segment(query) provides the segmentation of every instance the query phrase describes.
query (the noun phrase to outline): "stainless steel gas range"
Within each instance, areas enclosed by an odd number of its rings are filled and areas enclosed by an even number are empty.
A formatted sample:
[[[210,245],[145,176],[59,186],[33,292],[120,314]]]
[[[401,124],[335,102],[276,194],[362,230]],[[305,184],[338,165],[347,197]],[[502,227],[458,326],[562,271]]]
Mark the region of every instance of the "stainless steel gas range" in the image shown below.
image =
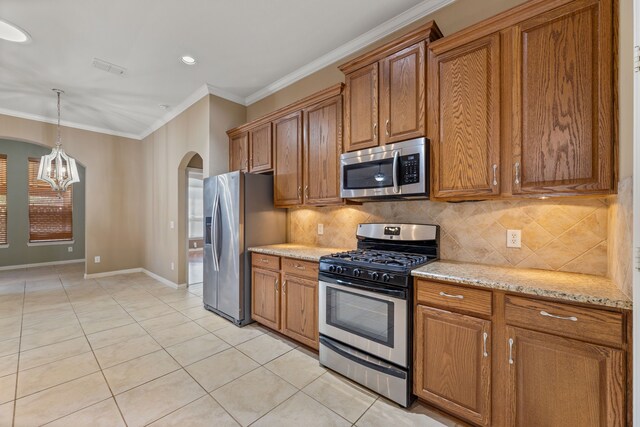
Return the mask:
[[[348,377],[405,407],[412,402],[412,321],[413,282],[411,270],[439,258],[439,227],[435,225],[409,224],[360,224],[357,231],[358,249],[322,257],[320,261],[319,284],[319,305],[320,363],[325,366]]]

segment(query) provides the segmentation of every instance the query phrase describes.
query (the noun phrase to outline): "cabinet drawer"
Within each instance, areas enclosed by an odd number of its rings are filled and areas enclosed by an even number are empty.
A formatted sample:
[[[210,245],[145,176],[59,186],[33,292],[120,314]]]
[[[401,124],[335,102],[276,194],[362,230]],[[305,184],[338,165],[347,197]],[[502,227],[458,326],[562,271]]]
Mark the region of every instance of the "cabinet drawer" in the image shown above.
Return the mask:
[[[317,280],[318,276],[319,264],[315,262],[303,261],[295,259],[287,258],[283,258],[283,271],[286,273],[306,278]]]
[[[272,255],[268,255],[254,252],[252,255],[252,266],[254,266],[266,269],[275,270],[280,270],[280,257]]]
[[[507,324],[582,340],[616,346],[622,346],[624,339],[623,314],[618,313],[557,303],[535,300],[513,296],[507,296],[505,302],[505,315]]]
[[[423,281],[421,279],[417,284],[416,298],[418,303],[449,309],[454,311],[458,310],[477,314],[490,316],[492,312],[492,292],[488,291],[447,284]]]

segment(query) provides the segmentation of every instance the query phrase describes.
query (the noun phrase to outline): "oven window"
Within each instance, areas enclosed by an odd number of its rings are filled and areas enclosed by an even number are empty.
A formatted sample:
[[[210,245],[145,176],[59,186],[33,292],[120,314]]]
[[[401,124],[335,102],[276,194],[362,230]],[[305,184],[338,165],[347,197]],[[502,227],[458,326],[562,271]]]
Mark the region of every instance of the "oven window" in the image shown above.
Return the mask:
[[[363,189],[393,187],[393,158],[369,162],[349,165],[343,165],[343,189]]]
[[[394,344],[394,303],[338,289],[327,286],[326,291],[326,320],[327,324],[392,348]]]

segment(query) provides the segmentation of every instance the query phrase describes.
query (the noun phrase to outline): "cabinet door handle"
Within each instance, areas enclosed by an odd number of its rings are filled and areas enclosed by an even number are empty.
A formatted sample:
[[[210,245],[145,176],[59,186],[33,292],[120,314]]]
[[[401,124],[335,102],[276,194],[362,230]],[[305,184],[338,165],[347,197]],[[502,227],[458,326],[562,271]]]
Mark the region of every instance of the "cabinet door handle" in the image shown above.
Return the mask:
[[[309,187],[307,184],[305,187],[305,198],[308,199],[309,197]]]
[[[282,285],[282,293],[285,294],[286,292],[286,287],[287,281],[285,280]]]
[[[511,338],[510,337],[508,341],[509,345],[509,364],[514,364],[514,361],[512,355],[513,346],[514,340]]]
[[[520,164],[521,163],[517,162],[515,164],[515,177],[514,184],[519,185],[520,183]]]
[[[575,322],[579,321],[578,320],[578,318],[574,316],[569,316],[567,317],[551,314],[543,310],[544,311],[540,311],[540,315],[557,319],[563,320],[567,320]]]
[[[483,355],[484,357],[488,357],[487,346],[488,333],[484,331],[483,336]]]
[[[386,122],[385,127],[386,136],[389,136],[390,134],[390,122],[387,118]]]
[[[464,296],[462,295],[454,295],[446,293],[442,291],[438,294],[441,296],[451,298],[464,299]]]
[[[378,127],[377,123],[374,123],[373,128],[373,138],[376,139],[377,137],[377,125]]]
[[[304,270],[306,269],[304,265],[296,264],[294,264],[294,266],[295,268],[300,270]]]
[[[492,182],[493,186],[497,186],[498,185],[497,178],[497,164],[493,164],[492,166],[493,172],[493,180]]]
[[[274,283],[274,287],[276,294],[278,291],[278,282],[279,282],[277,278]]]
[[[302,197],[302,187],[300,186],[299,185],[297,194],[299,199]]]

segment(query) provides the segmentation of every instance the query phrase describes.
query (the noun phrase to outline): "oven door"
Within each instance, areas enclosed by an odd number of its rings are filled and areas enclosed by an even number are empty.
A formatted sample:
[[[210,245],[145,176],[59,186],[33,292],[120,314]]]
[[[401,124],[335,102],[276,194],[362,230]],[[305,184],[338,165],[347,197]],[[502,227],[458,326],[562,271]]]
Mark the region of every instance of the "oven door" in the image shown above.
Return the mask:
[[[319,283],[319,333],[367,353],[403,367],[408,367],[408,305],[407,290],[371,287],[358,283],[345,282],[339,279],[323,277]]]

